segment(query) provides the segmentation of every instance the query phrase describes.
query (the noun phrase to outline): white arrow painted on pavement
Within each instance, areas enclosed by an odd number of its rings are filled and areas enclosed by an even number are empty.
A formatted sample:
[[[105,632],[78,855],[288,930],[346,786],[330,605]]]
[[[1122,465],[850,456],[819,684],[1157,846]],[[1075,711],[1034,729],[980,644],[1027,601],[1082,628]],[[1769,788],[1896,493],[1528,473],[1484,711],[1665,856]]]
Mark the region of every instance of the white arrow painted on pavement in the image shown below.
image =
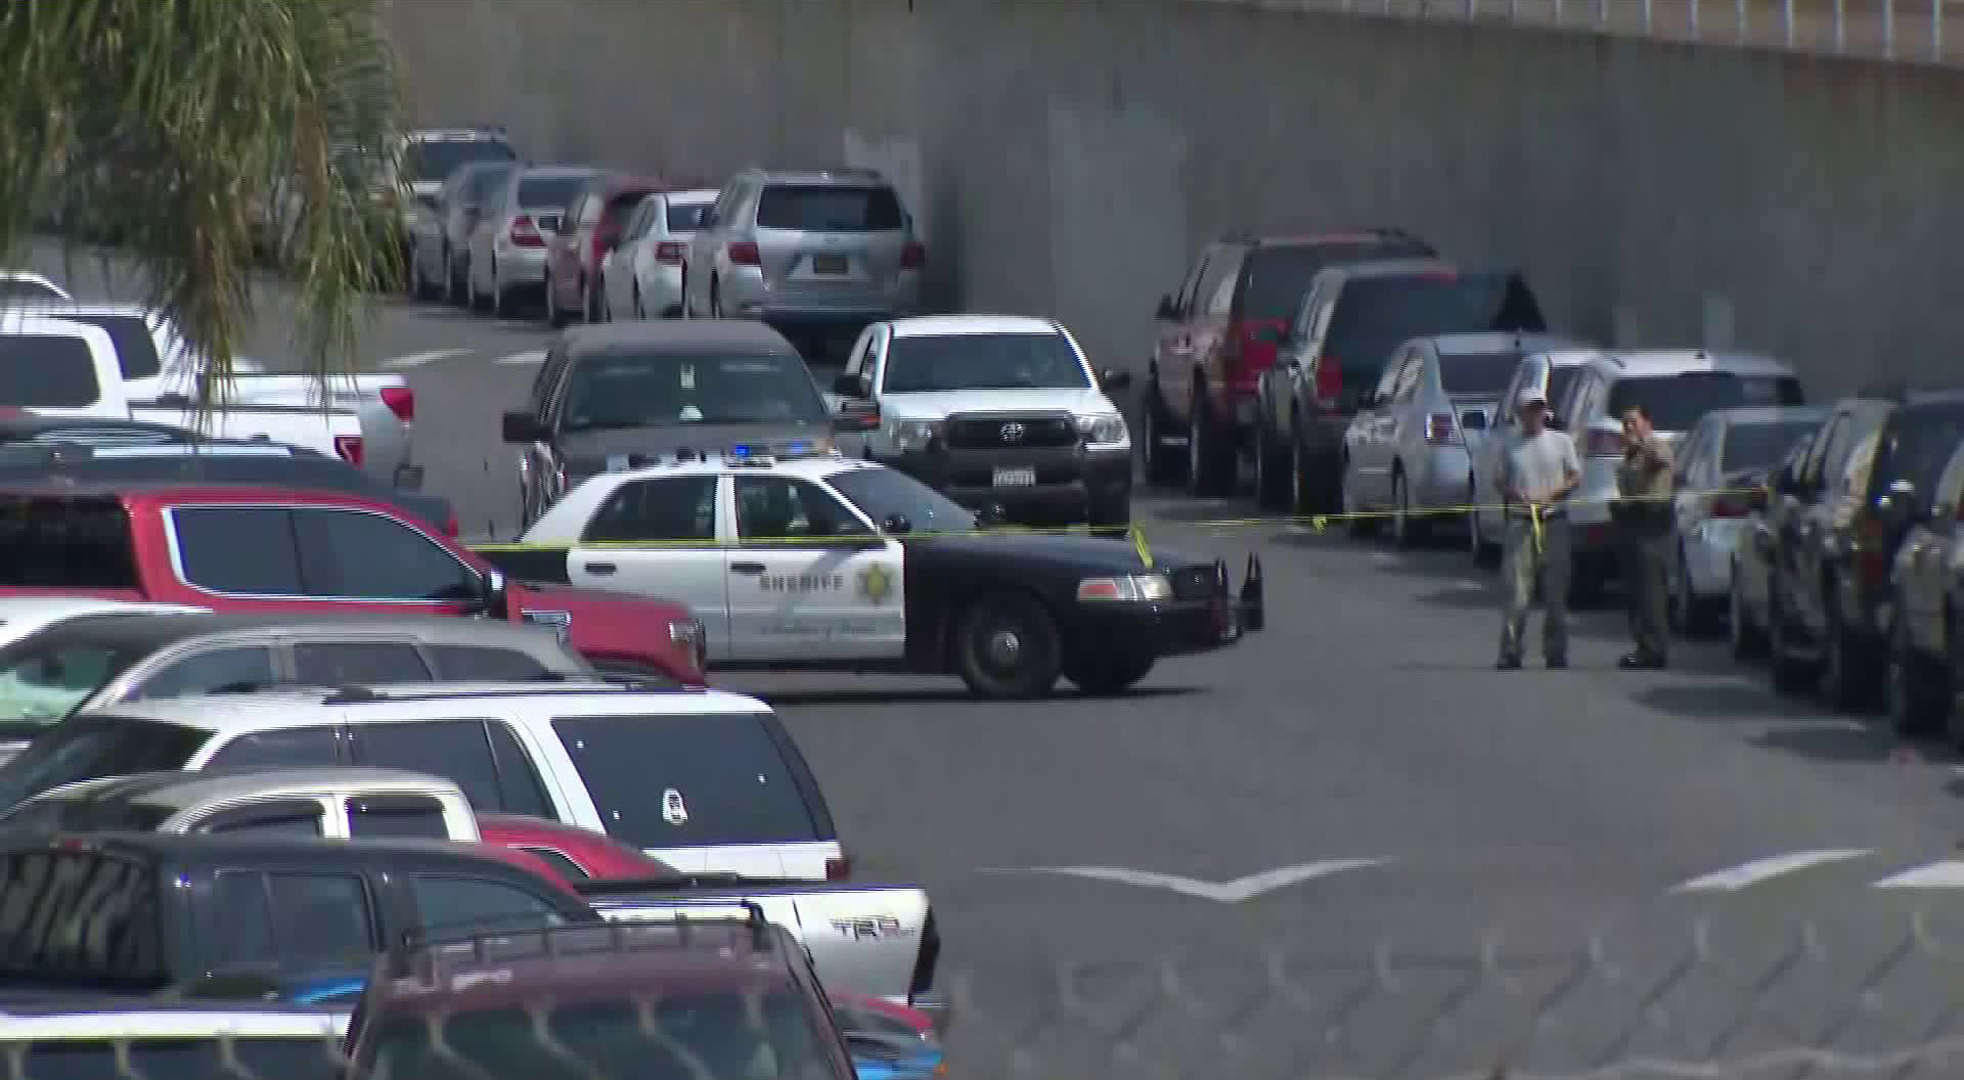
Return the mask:
[[[387,359],[380,362],[378,366],[385,369],[397,370],[410,368],[432,362],[466,354],[473,350],[467,349],[444,349],[423,352]]]
[[[1148,871],[1114,867],[1033,867],[1011,872],[1054,874],[1167,890],[1194,897],[1224,903],[1238,903],[1284,887],[1349,871],[1383,865],[1390,860],[1374,859],[1346,859],[1321,861],[1278,868],[1219,883]]]
[[[1737,891],[1777,876],[1796,872],[1816,866],[1855,858],[1870,854],[1868,849],[1834,849],[1796,852],[1755,860],[1708,874],[1679,884],[1671,891],[1682,892]]]
[[[546,355],[545,350],[533,350],[508,355],[497,359],[495,363],[501,365],[523,365],[541,363]]]

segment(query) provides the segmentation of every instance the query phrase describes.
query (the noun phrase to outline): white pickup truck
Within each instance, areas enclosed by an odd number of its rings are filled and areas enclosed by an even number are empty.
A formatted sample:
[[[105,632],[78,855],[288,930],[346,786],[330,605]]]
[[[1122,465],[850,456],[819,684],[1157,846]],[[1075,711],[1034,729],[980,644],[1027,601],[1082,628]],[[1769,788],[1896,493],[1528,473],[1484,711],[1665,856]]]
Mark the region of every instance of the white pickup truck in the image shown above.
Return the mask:
[[[0,407],[11,406],[42,414],[123,418],[188,427],[198,427],[194,403],[208,367],[168,317],[136,305],[37,303],[0,309]],[[398,487],[419,487],[420,471],[412,466],[414,393],[397,374],[360,374],[335,378],[323,409],[321,384],[311,376],[268,373],[258,361],[239,359],[228,389],[203,430],[214,438],[269,440],[335,455]]]

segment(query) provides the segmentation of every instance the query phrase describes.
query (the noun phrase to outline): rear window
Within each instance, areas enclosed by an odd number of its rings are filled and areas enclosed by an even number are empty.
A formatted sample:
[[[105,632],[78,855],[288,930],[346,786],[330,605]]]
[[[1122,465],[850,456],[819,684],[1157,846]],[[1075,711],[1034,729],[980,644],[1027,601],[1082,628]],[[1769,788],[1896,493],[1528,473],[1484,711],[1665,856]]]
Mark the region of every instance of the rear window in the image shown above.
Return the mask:
[[[75,500],[17,497],[0,499],[0,586],[96,589],[135,589],[139,582],[131,540],[129,517],[120,503],[112,500]]]
[[[146,863],[92,852],[41,849],[0,853],[0,978],[66,983],[159,984],[168,979],[159,915],[156,870]]]
[[[11,806],[53,788],[78,781],[143,772],[181,770],[212,736],[208,731],[163,722],[86,714],[65,720],[34,739],[26,749],[0,767],[0,806]]]
[[[561,431],[567,432],[681,424],[802,423],[830,425],[822,396],[803,361],[796,356],[750,356],[612,355],[579,362],[572,370],[562,412]]]
[[[216,1077],[255,1077],[264,1080],[328,1080],[342,1075],[338,1039],[322,1036],[273,1037],[257,1035],[235,1035],[223,1037],[45,1040],[29,1043],[20,1061],[21,1074],[34,1080],[102,1080],[111,1076],[141,1077],[145,1080],[209,1080]],[[126,1047],[128,1054],[126,1063],[118,1054]]]
[[[1344,285],[1325,343],[1325,352],[1340,360],[1346,384],[1373,382],[1390,353],[1407,339],[1453,333],[1504,332],[1538,332],[1546,329],[1538,304],[1526,282],[1515,274],[1459,274],[1440,272],[1354,278]]]
[[[1515,349],[1489,353],[1453,353],[1440,355],[1440,373],[1444,391],[1450,396],[1497,396],[1505,390],[1515,371],[1523,354]]]
[[[486,198],[499,186],[509,179],[514,167],[485,167],[473,170],[465,185],[465,196],[467,200],[475,202]]]
[[[31,408],[79,408],[94,405],[102,396],[96,376],[93,356],[87,343],[77,337],[64,335],[0,334],[0,406]]]
[[[138,661],[154,653],[158,646],[100,642],[87,619],[35,634],[0,650],[0,730],[33,724],[47,725],[67,716],[110,681]]]
[[[1913,405],[1900,409],[1892,416],[1876,450],[1870,478],[1869,491],[1872,496],[1884,493],[1896,482],[1906,481],[1914,485],[1918,496],[1926,501],[1934,493],[1938,479],[1964,436],[1964,404],[1947,403],[1939,405]]]
[[[766,726],[767,717],[717,716],[623,716],[559,718],[552,723],[586,786],[610,836],[642,849],[822,840],[800,785]]]
[[[0,282],[0,300],[17,300],[62,302],[66,299],[61,292],[49,284],[31,279],[11,278],[2,278]]]
[[[1766,375],[1744,376],[1726,372],[1692,372],[1673,375],[1624,378],[1614,382],[1608,398],[1606,415],[1616,419],[1632,407],[1643,406],[1657,431],[1688,432],[1703,416],[1717,409],[1744,407],[1805,405],[1803,389],[1796,378]]]
[[[62,311],[57,314],[64,321],[92,325],[106,332],[114,344],[120,370],[125,379],[146,378],[160,373],[161,362],[152,328],[142,316],[80,313]]]
[[[1241,311],[1243,319],[1291,321],[1294,317],[1315,274],[1328,267],[1356,261],[1428,257],[1433,251],[1419,241],[1391,240],[1379,242],[1281,245],[1256,247],[1243,263],[1241,287]]]
[[[759,228],[827,232],[862,232],[897,231],[904,228],[904,215],[894,190],[884,185],[853,186],[775,184],[766,186],[759,200],[755,224]]]
[[[1818,422],[1810,419],[1746,424],[1728,424],[1725,429],[1721,449],[1720,471],[1728,473],[1741,470],[1769,468],[1776,464],[1795,443],[1818,426]]]
[[[586,176],[521,179],[518,186],[518,202],[521,207],[556,210],[563,209],[588,183],[590,178]]]
[[[410,182],[442,181],[463,164],[482,161],[514,161],[517,157],[515,150],[504,140],[486,138],[447,140],[416,140],[411,142],[405,152],[402,164],[403,178]]]
[[[696,231],[700,228],[704,217],[713,204],[707,203],[678,205],[671,203],[667,209],[667,227],[670,233],[688,233]]]

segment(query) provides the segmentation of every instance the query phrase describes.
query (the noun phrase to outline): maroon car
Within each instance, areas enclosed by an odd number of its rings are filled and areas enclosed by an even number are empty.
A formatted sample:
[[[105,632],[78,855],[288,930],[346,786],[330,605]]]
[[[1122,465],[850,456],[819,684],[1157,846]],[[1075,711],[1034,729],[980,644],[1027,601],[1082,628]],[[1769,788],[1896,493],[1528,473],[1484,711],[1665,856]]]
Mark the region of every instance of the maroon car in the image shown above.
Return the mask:
[[[651,194],[672,189],[670,185],[656,179],[604,173],[593,178],[567,203],[557,235],[549,241],[544,280],[544,309],[546,319],[553,328],[562,327],[575,315],[589,322],[599,322],[599,304],[604,291],[599,269],[602,258],[619,239],[620,231],[642,199]]]

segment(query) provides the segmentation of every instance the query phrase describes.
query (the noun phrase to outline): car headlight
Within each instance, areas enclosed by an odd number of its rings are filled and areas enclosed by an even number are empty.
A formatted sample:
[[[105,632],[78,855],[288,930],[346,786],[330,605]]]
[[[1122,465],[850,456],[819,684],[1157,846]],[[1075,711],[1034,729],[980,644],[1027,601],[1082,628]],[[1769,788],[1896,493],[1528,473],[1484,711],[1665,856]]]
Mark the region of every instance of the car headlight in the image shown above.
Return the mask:
[[[1105,446],[1129,444],[1129,433],[1122,416],[1116,413],[1084,415],[1077,417],[1080,432],[1087,444],[1097,446]]]
[[[940,421],[910,420],[894,420],[889,430],[889,437],[898,451],[908,451],[924,449],[940,435],[941,425]]]
[[[1080,581],[1077,593],[1079,601],[1119,602],[1132,601],[1163,601],[1172,599],[1173,592],[1169,579],[1162,573],[1088,578]]]

